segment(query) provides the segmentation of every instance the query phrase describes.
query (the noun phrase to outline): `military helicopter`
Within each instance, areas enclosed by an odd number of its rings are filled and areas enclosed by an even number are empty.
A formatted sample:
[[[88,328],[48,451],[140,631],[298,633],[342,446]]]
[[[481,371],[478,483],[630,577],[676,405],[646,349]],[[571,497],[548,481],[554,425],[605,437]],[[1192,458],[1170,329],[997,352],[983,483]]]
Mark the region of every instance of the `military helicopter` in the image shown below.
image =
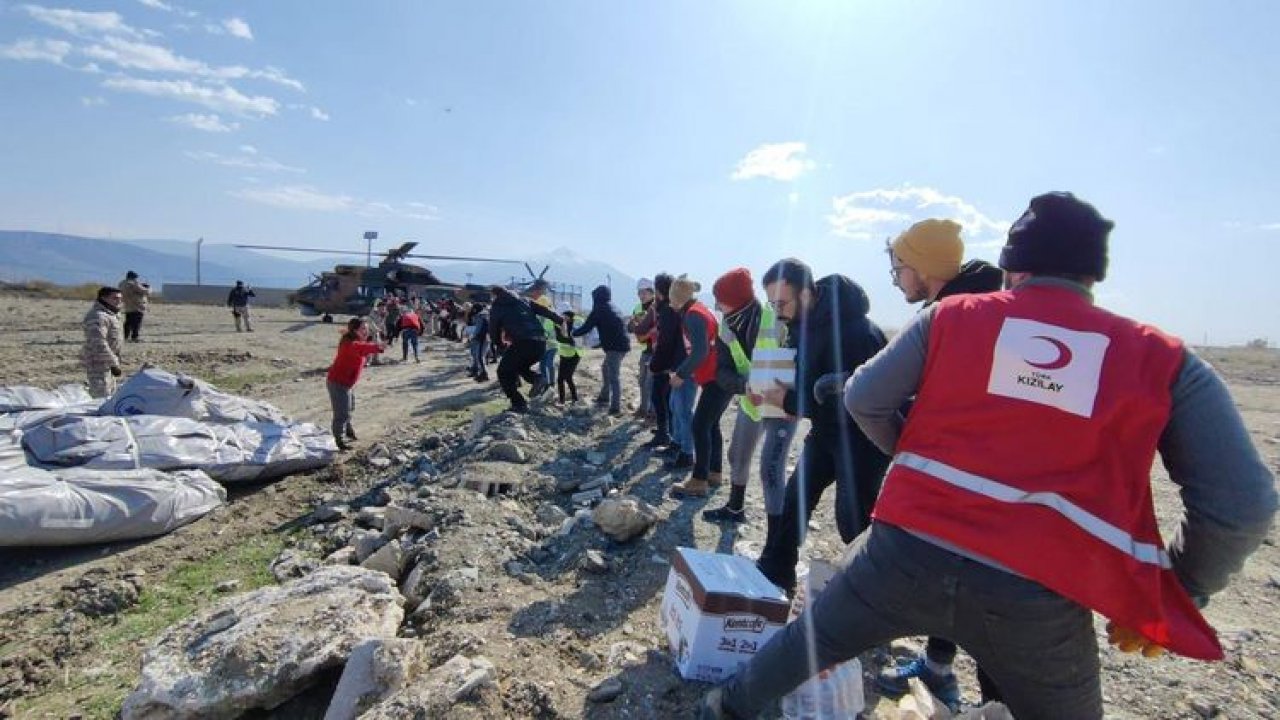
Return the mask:
[[[289,295],[290,302],[295,303],[305,317],[320,317],[322,322],[331,323],[334,315],[362,316],[369,314],[378,299],[393,296],[406,297],[412,294],[429,301],[438,301],[448,297],[464,300],[475,294],[487,294],[487,286],[443,282],[429,268],[404,262],[408,258],[521,264],[515,260],[459,256],[411,254],[418,242],[405,242],[400,247],[388,250],[376,266],[336,265],[334,269],[313,277],[310,282]],[[333,255],[371,255],[367,252],[346,252],[327,249],[255,245],[236,245],[240,248],[298,252],[323,253]]]

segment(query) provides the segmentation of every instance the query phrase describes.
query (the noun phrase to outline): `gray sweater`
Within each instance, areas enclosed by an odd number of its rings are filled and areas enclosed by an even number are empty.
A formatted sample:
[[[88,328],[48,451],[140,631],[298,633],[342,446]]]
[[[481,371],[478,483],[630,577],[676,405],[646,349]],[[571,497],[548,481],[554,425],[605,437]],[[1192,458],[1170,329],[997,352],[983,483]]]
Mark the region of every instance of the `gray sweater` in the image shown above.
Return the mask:
[[[1208,364],[1188,349],[1171,390],[1172,410],[1157,447],[1170,478],[1179,488],[1185,511],[1169,548],[1174,570],[1188,593],[1201,605],[1223,588],[1267,535],[1278,506],[1275,480],[1258,453],[1224,383]],[[844,405],[867,436],[886,453],[893,454],[905,421],[899,411],[922,383],[931,324],[936,307],[923,311],[874,358],[856,370],[845,386]],[[1051,279],[1033,279],[1032,283],[1062,283]],[[924,538],[966,554],[944,542]]]

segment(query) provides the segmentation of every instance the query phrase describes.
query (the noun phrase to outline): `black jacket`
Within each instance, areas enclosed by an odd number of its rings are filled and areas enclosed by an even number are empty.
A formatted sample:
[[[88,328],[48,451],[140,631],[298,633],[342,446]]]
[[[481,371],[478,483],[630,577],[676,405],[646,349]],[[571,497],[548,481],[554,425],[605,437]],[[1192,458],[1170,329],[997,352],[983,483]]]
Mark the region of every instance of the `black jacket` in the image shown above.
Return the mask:
[[[953,295],[990,293],[1001,290],[1003,285],[1003,272],[998,268],[985,261],[975,259],[962,264],[959,274],[943,286],[935,299],[925,303],[924,307]]]
[[[234,286],[228,294],[227,306],[232,307],[246,307],[249,303],[249,298],[256,297],[254,291],[247,286]]]
[[[607,351],[630,351],[630,343],[625,323],[619,311],[611,302],[611,291],[607,286],[601,285],[592,290],[592,309],[581,327],[573,331],[573,335],[578,337],[586,335],[593,329],[598,330],[601,349]]]
[[[814,400],[813,385],[823,375],[835,372],[850,373],[877,353],[887,342],[883,331],[868,318],[869,300],[862,288],[844,275],[830,275],[817,281],[815,301],[808,313],[792,320],[788,325],[788,345],[797,348],[797,379],[795,388],[787,392],[783,407],[789,414],[808,417],[815,430],[834,430],[860,432],[838,400],[821,404]]]
[[[657,332],[657,338],[650,363],[650,371],[655,374],[662,374],[672,371],[685,360],[686,354],[683,332],[683,325],[680,313],[670,306],[669,302],[663,301],[655,303]]]
[[[512,343],[524,340],[546,340],[546,336],[538,316],[546,317],[558,323],[564,321],[560,316],[536,303],[531,303],[504,289],[499,289],[494,294],[489,313],[489,331],[492,342],[496,345],[502,345],[504,331]]]

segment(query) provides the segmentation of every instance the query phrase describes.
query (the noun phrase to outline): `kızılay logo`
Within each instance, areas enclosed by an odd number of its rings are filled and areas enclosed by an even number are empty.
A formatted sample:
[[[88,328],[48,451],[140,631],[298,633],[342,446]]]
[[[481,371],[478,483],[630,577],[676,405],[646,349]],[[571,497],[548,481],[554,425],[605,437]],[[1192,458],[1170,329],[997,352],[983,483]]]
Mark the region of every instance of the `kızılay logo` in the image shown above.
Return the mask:
[[[761,633],[764,631],[766,623],[764,618],[759,616],[739,617],[728,616],[724,619],[723,632],[742,632]]]

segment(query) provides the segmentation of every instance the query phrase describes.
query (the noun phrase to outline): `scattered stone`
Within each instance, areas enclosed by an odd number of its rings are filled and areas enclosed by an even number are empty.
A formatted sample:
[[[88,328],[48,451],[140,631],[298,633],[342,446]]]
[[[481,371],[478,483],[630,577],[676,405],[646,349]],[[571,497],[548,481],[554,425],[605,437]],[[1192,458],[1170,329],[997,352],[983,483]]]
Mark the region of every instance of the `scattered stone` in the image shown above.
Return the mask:
[[[348,659],[323,720],[353,720],[375,704],[404,687],[425,670],[425,657],[420,643],[414,640],[377,638],[365,641],[356,646]]]
[[[603,499],[603,492],[599,488],[575,493],[569,499],[576,505],[582,505],[589,506]]]
[[[356,548],[349,546],[345,546],[335,551],[323,559],[323,565],[350,565],[355,564],[356,552]]]
[[[609,572],[610,566],[608,559],[598,550],[591,549],[585,552],[579,561],[579,567],[586,572],[594,574],[603,574]]]
[[[1189,703],[1192,710],[1207,720],[1218,715],[1219,711],[1217,704],[1209,700],[1202,698],[1192,698]]]
[[[598,489],[602,492],[606,492],[608,488],[614,481],[614,477],[609,473],[582,483],[578,487],[578,492],[594,490]]]
[[[622,694],[624,687],[620,679],[613,677],[605,680],[592,689],[588,695],[587,699],[591,702],[598,703],[606,703],[611,702]]]
[[[391,535],[396,535],[408,529],[414,529],[426,532],[432,530],[435,524],[432,516],[419,510],[393,505],[385,508],[383,527],[384,533]]]
[[[625,542],[644,534],[657,520],[657,511],[635,495],[621,495],[606,499],[592,512],[592,518],[605,535],[618,542]]]
[[[181,717],[236,717],[254,708],[273,708],[303,690],[320,671],[341,666],[357,643],[369,638],[393,638],[403,617],[402,598],[387,575],[360,568],[336,566],[321,568],[296,581],[227,598],[209,610],[165,630],[143,654],[140,684],[124,701],[121,720],[152,720]]]
[[[424,562],[418,562],[408,573],[401,584],[400,589],[406,600],[407,606],[415,608],[425,600],[432,590],[430,579],[432,568],[430,563]]]
[[[357,563],[362,563],[370,556],[387,542],[388,538],[381,533],[369,531],[361,531],[356,534],[352,542],[355,552],[355,559]]]
[[[393,540],[380,548],[360,563],[361,567],[386,573],[394,581],[398,581],[403,570],[404,554],[399,540]]]
[[[87,573],[72,588],[74,594],[70,609],[90,617],[100,617],[117,613],[136,604],[139,599],[139,586],[131,579],[99,579]]]
[[[556,479],[556,492],[575,492],[582,480],[571,476],[563,476]]]
[[[469,696],[476,690],[491,683],[495,676],[495,666],[482,655],[470,660],[471,669],[463,678],[462,683],[450,694],[451,700],[455,703]]]
[[[357,514],[355,520],[356,524],[365,528],[382,529],[385,520],[386,508],[373,506],[369,506],[360,509]]]
[[[366,460],[368,465],[376,469],[388,469],[392,464],[392,460],[388,457],[382,457],[370,457]]]
[[[586,462],[597,466],[602,465],[607,461],[607,457],[604,452],[594,451],[586,452],[585,458]]]
[[[569,517],[567,513],[558,506],[552,503],[544,503],[535,510],[535,517],[540,524],[551,527],[551,526],[558,527]]]
[[[292,579],[301,577],[317,569],[320,564],[313,558],[308,557],[294,549],[285,549],[269,564],[269,569],[278,582],[285,582]]]
[[[240,584],[241,584],[239,580],[228,580],[216,584],[214,588],[215,593],[221,594],[233,591],[239,588]]]
[[[489,459],[497,461],[513,463],[525,463],[528,459],[525,450],[518,445],[509,441],[501,441],[495,443],[489,447],[487,455]]]
[[[343,504],[334,504],[326,503],[317,507],[312,513],[312,517],[318,522],[324,523],[337,521],[345,519],[350,515],[350,508]]]

